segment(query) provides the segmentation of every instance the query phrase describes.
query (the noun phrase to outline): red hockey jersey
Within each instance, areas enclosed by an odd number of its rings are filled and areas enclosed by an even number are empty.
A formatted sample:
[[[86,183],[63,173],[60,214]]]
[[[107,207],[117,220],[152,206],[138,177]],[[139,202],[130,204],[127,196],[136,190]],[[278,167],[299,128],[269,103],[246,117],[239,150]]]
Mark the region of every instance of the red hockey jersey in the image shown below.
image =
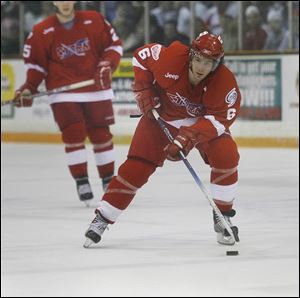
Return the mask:
[[[162,106],[159,111],[160,115],[165,121],[178,128],[181,126],[190,126],[201,132],[202,136],[207,140],[211,139],[220,135],[229,130],[229,126],[233,123],[239,111],[241,98],[239,89],[237,83],[233,74],[225,65],[221,65],[196,86],[194,87],[190,84],[188,75],[189,67],[189,48],[179,42],[174,42],[167,48],[157,44],[148,44],[136,50],[133,59],[133,63],[136,81],[145,81],[154,83],[160,98]]]
[[[47,89],[51,89],[62,86],[86,80],[93,79],[99,61],[104,60],[110,61],[114,70],[118,66],[122,53],[121,41],[109,23],[104,19],[102,15],[94,11],[79,11],[75,13],[74,23],[71,29],[67,29],[60,23],[55,15],[49,17],[35,26],[25,42],[23,55],[27,69],[27,82],[36,87],[45,79]],[[112,89],[103,90],[97,91],[94,86],[91,86],[72,91],[72,96],[67,93],[56,94],[50,97],[51,102],[70,101],[93,101],[109,99],[113,97]]]

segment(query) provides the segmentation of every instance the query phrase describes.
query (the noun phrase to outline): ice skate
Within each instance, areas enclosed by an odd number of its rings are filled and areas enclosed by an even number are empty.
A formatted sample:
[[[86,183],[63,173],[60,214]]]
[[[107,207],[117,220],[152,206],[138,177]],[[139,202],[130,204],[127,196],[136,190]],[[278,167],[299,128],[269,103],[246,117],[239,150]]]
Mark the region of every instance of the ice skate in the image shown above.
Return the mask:
[[[107,188],[113,177],[113,175],[109,175],[111,176],[104,177],[102,180],[102,184],[103,190],[104,192],[108,189]]]
[[[82,177],[84,178],[77,178],[76,181],[76,185],[79,198],[82,201],[88,206],[89,206],[89,202],[92,198],[93,200],[93,195],[91,187],[87,177]]]
[[[234,243],[239,241],[238,233],[238,229],[237,227],[232,225],[231,221],[231,217],[233,217],[236,213],[235,209],[231,209],[231,210],[226,212],[222,212],[223,215],[225,219],[229,225],[232,229],[235,239],[232,239],[232,238],[226,229],[223,228],[221,224],[217,221],[217,217],[215,212],[213,210],[214,229],[217,234],[217,241],[219,244],[226,245],[233,245]]]
[[[91,245],[96,244],[101,241],[101,237],[105,230],[107,229],[108,223],[100,214],[99,211],[96,211],[96,216],[90,225],[90,226],[86,232],[85,234],[86,240],[83,246],[86,248],[90,247]]]

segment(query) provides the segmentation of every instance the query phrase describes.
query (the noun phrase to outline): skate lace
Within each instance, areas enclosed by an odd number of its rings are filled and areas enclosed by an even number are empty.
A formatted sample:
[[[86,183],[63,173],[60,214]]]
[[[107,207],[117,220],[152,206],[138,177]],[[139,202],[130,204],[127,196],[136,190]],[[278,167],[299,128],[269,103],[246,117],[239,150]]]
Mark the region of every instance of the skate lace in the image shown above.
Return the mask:
[[[224,229],[223,225],[220,220],[216,220],[218,221],[216,222],[214,227],[216,232],[221,232],[222,234],[225,230],[225,227]],[[230,227],[232,226],[232,223],[229,216],[224,215],[224,218]]]
[[[97,215],[92,222],[90,228],[95,229],[102,235],[107,228],[108,230],[108,223],[107,223],[102,220]]]

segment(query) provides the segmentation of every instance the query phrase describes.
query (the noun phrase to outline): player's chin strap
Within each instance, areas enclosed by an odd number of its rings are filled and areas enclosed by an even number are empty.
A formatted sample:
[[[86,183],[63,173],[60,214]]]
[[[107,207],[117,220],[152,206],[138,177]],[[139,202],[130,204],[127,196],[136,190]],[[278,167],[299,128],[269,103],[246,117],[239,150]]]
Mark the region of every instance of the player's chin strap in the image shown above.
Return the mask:
[[[180,149],[179,154],[181,159],[184,163],[193,177],[196,183],[202,191],[215,213],[217,218],[217,221],[221,226],[227,230],[231,237],[233,241],[233,245],[237,240],[238,242],[238,238],[233,231],[227,222],[219,209],[215,203],[213,199],[208,193],[208,192],[193,168],[182,151]],[[174,139],[168,128],[166,126],[164,122],[160,117],[158,113],[154,108],[152,111],[154,117],[165,134],[171,143],[173,143]]]

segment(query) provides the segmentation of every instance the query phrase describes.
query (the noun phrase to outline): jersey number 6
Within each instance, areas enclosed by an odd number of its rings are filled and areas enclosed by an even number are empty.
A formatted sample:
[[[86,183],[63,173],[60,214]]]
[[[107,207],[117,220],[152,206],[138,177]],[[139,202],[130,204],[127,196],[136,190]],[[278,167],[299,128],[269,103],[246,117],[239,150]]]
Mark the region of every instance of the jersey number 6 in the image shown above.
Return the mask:
[[[229,110],[228,108],[227,115],[227,120],[229,120],[233,119],[236,115],[236,109],[234,108],[230,108]]]
[[[149,48],[145,48],[141,50],[138,52],[138,56],[139,55],[141,59],[145,60],[147,58],[151,56],[150,50]]]

